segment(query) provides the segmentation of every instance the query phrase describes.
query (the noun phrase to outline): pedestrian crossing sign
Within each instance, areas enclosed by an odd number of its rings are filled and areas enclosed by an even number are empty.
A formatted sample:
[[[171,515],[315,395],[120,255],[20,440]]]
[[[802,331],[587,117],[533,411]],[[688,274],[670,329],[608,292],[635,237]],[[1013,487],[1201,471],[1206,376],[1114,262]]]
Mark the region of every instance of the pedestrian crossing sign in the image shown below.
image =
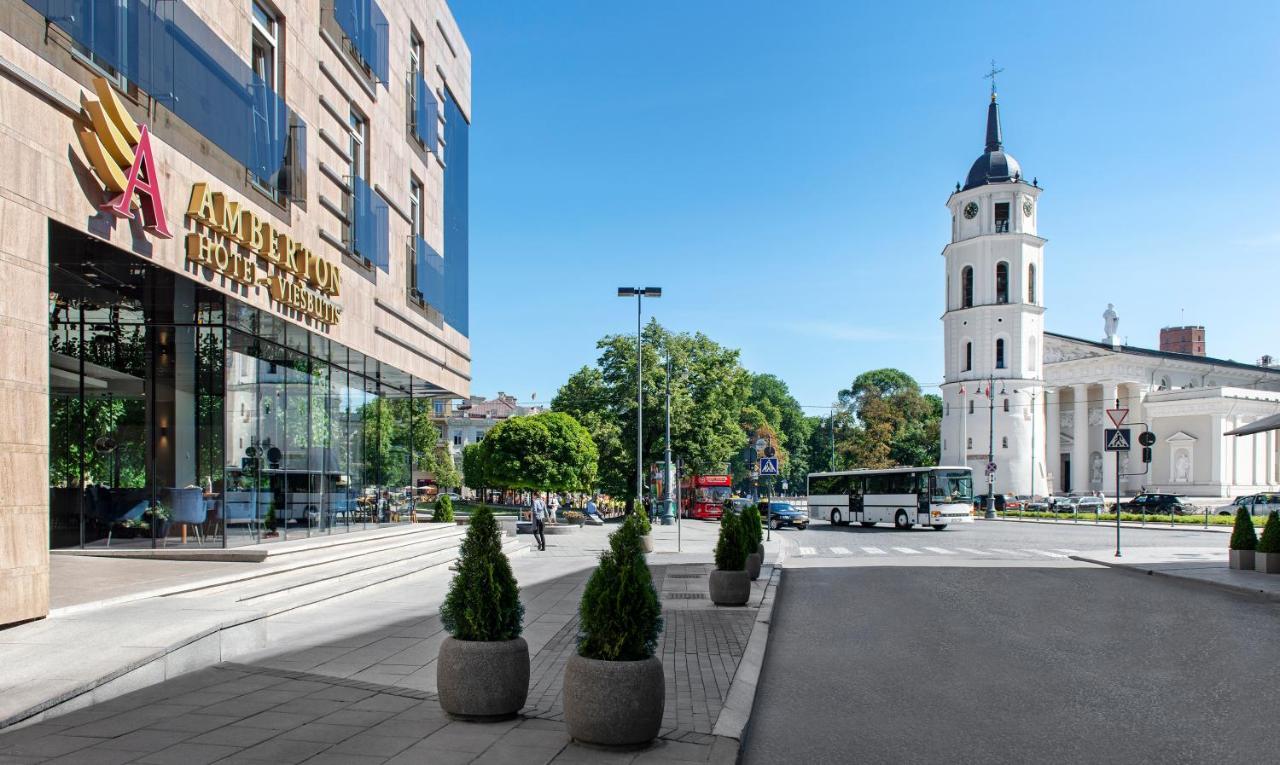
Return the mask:
[[[764,476],[774,476],[779,475],[778,457],[766,457],[759,460],[759,475]]]
[[[1105,447],[1107,451],[1129,451],[1131,442],[1130,435],[1130,429],[1125,428],[1123,429],[1105,429],[1104,432]]]

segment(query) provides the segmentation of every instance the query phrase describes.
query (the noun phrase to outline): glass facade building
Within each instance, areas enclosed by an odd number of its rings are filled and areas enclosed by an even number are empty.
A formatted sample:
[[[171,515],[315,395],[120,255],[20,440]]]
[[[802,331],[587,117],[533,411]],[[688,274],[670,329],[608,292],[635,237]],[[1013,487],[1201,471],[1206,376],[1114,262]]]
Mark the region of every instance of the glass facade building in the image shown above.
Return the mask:
[[[409,522],[448,450],[431,420],[437,400],[470,396],[468,170],[471,51],[444,0],[21,0],[0,5],[0,139],[11,172],[0,175],[0,284],[0,414],[0,625],[47,614],[50,553],[167,555],[301,539]]]

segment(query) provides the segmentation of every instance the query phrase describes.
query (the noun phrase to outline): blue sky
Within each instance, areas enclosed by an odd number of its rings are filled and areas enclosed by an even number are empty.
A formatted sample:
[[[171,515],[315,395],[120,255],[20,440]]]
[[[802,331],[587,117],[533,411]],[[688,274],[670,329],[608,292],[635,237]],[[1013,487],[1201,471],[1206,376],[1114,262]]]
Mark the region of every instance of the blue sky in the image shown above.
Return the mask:
[[[1049,331],[1100,339],[1105,304],[1115,302],[1129,343],[1155,347],[1160,326],[1202,322],[1210,355],[1251,362],[1266,352],[1280,357],[1280,306],[1275,297],[1280,267],[1280,45],[1280,3],[914,3],[703,1],[646,2],[453,0],[452,7],[473,53],[474,109],[471,136],[471,322],[474,392],[548,400],[568,375],[596,358],[595,341],[606,332],[634,332],[635,305],[614,296],[618,285],[662,285],[664,297],[645,306],[674,330],[700,330],[741,352],[746,367],[779,375],[805,405],[825,405],[862,370],[888,366],[903,368],[928,388],[942,377],[943,248],[949,237],[948,195],[982,149],[990,58],[1006,69],[998,78],[1006,147],[1041,184],[1040,233],[1046,237],[1045,296]]]

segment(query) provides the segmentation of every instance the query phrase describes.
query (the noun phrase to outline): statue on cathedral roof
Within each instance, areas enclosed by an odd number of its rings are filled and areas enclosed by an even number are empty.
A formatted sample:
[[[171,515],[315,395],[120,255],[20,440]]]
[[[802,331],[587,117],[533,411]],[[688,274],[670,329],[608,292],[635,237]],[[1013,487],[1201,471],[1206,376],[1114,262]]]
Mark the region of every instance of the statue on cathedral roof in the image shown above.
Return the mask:
[[[1114,341],[1118,335],[1118,328],[1119,318],[1113,304],[1109,303],[1103,315],[1105,328],[1105,339],[1108,341]]]

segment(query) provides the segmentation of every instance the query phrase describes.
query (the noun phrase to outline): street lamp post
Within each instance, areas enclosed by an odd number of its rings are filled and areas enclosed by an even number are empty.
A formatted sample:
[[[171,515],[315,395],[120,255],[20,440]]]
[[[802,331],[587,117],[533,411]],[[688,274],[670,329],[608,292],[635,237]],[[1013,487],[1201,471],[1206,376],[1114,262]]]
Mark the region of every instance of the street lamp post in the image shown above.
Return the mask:
[[[642,345],[642,301],[644,297],[661,298],[662,290],[658,287],[619,287],[616,294],[620,297],[636,297],[637,301],[637,438],[636,457],[637,461],[636,484],[636,501],[639,511],[643,512],[643,392],[642,376],[643,370]]]
[[[672,485],[674,478],[674,474],[671,463],[671,414],[670,410],[671,398],[670,384],[671,374],[671,361],[670,348],[668,344],[667,353],[666,378],[666,413],[664,472],[663,480],[664,490],[664,504],[661,523],[665,525],[671,525],[674,520],[674,513],[672,501]]]

